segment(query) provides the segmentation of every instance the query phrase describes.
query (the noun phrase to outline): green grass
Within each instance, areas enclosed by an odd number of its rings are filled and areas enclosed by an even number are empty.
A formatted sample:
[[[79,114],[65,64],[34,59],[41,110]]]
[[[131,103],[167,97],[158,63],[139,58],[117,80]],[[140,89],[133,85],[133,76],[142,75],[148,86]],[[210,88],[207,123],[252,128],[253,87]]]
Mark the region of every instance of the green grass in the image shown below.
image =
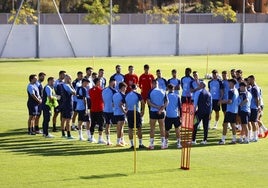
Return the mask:
[[[26,136],[27,118],[27,110],[26,106],[27,96],[26,89],[29,74],[44,71],[49,76],[57,77],[58,71],[62,69],[75,77],[77,71],[81,70],[84,72],[86,66],[93,66],[96,71],[100,68],[105,68],[105,74],[107,78],[113,73],[116,64],[121,64],[123,73],[127,72],[128,65],[133,64],[138,75],[142,73],[144,64],[150,64],[152,74],[159,68],[163,71],[163,76],[169,79],[171,69],[176,68],[180,78],[184,73],[186,66],[198,71],[201,77],[206,74],[206,56],[184,56],[180,57],[146,57],[67,59],[43,59],[39,60],[31,59],[0,59],[0,101],[1,107],[0,112],[1,116],[0,121],[0,177],[1,187],[103,187],[233,187],[267,187],[265,179],[268,167],[266,160],[268,153],[268,144],[267,139],[262,139],[257,143],[246,145],[232,145],[218,146],[217,142],[221,134],[221,130],[209,130],[209,144],[205,146],[194,146],[191,151],[191,166],[189,171],[184,171],[179,168],[181,151],[176,149],[174,132],[170,135],[171,144],[169,149],[163,151],[158,148],[153,151],[138,151],[137,166],[137,173],[133,174],[133,152],[125,148],[108,147],[84,142],[64,140],[60,138],[60,133],[55,134],[56,139],[45,139],[39,135],[35,136]],[[209,56],[209,72],[215,68],[220,71],[234,68],[242,69],[245,76],[252,74],[256,76],[258,84],[262,87],[265,104],[267,107],[268,79],[268,55],[253,55]],[[144,127],[144,143],[148,145],[148,123]],[[112,128],[112,139],[115,143],[115,129]],[[264,121],[267,125],[268,120],[266,116],[267,110],[265,109]],[[198,140],[202,139],[202,131],[198,131]],[[160,142],[159,135],[156,135],[158,146]],[[147,114],[144,122],[148,122]],[[72,134],[77,137],[77,132]]]

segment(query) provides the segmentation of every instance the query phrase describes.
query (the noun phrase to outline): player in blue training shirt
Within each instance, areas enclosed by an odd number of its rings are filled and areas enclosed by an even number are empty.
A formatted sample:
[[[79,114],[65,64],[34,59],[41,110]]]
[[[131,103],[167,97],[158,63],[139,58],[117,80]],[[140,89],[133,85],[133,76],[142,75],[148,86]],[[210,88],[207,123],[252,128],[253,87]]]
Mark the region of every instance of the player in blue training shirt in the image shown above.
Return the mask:
[[[226,137],[227,131],[228,123],[230,123],[232,128],[232,140],[230,144],[236,144],[236,116],[238,112],[239,100],[239,95],[238,91],[235,87],[236,81],[235,79],[230,79],[228,80],[229,84],[229,89],[230,87],[228,94],[228,100],[222,100],[221,103],[226,103],[227,105],[226,114],[224,118],[222,137],[222,139],[218,143],[222,145],[225,144]]]
[[[46,74],[44,72],[40,72],[38,75],[38,79],[36,83],[37,88],[38,86],[40,97],[43,98],[43,87],[42,83],[45,79]],[[34,129],[35,127],[35,133],[38,134],[42,134],[42,132],[39,128],[39,120],[42,113],[42,105],[37,106],[39,107],[38,111],[38,115],[37,115],[35,120],[35,124]]]
[[[180,119],[180,107],[181,109],[180,99],[178,95],[174,92],[174,87],[172,84],[168,84],[167,88],[168,90],[167,98],[169,102],[167,106],[166,107],[165,127],[165,148],[168,148],[168,141],[169,137],[170,129],[172,129],[172,125],[174,125],[175,129],[176,136],[177,140],[177,147],[179,150],[182,146],[181,147],[180,136],[180,130],[179,128],[181,124]]]
[[[73,139],[75,138],[71,136],[71,131],[70,133],[71,128],[70,127],[70,122],[72,117],[73,111],[73,109],[72,104],[73,106],[72,96],[76,93],[74,88],[72,86],[71,82],[71,78],[68,74],[65,75],[64,84],[62,84],[62,91],[61,95],[62,101],[62,109],[61,113],[62,117],[61,123],[62,137],[66,138],[65,133],[65,127],[67,131],[67,139]]]
[[[165,93],[167,85],[167,80],[166,79],[162,77],[162,74],[160,69],[159,69],[157,70],[156,71],[156,77],[157,75],[156,80],[158,81],[158,85],[159,89],[162,89]]]
[[[168,100],[166,95],[164,91],[158,88],[158,84],[157,80],[153,80],[152,83],[152,88],[148,95],[148,99],[147,100],[150,107],[150,113],[149,111],[150,121],[150,144],[148,149],[152,150],[154,149],[154,145],[155,127],[156,121],[158,121],[160,131],[161,139],[161,149],[165,149],[165,132],[164,125],[165,113],[165,109],[168,103]]]
[[[192,76],[191,78],[191,72],[192,72],[191,68],[186,68],[185,71],[185,76],[181,78],[181,85],[182,89],[181,102],[183,103],[187,103],[188,101],[188,103],[192,102],[191,84],[191,82],[194,80]]]
[[[123,74],[121,74],[121,66],[120,65],[116,65],[116,73],[111,76],[110,79],[115,79],[116,83],[115,88],[118,92],[119,89],[119,83],[124,82],[124,78],[125,79]]]
[[[223,96],[223,87],[222,82],[218,77],[218,72],[217,70],[213,70],[212,73],[212,78],[208,83],[209,92],[211,93],[213,102],[212,105],[212,110],[216,111],[215,112],[215,120],[214,129],[216,129],[217,128],[220,115],[219,113],[220,109],[220,101],[222,100]]]
[[[131,91],[126,95],[125,102],[126,102],[127,118],[129,131],[129,138],[131,146],[130,149],[134,149],[133,137],[134,119],[134,108],[135,106],[136,114],[136,126],[138,131],[139,145],[139,149],[142,149],[147,148],[143,145],[142,140],[142,121],[141,117],[145,114],[144,113],[143,111],[140,111],[140,107],[139,103],[144,103],[141,94],[140,94],[136,92],[137,86],[136,84],[132,84],[131,87]]]
[[[102,69],[99,69],[98,74],[98,78],[100,79],[101,83],[100,85],[103,90],[106,86],[106,78],[104,76],[104,69],[100,68]]]
[[[33,74],[29,76],[29,82],[30,82],[27,87],[28,98],[27,105],[29,114],[28,123],[28,134],[31,135],[35,135],[34,125],[35,123],[35,119],[39,112],[38,111],[38,107],[42,102],[41,96],[40,96],[38,88],[36,85],[37,79],[37,75]]]
[[[259,129],[258,122],[258,115],[261,110],[260,101],[260,89],[257,85],[255,81],[255,79],[254,75],[250,75],[248,78],[248,81],[251,86],[250,92],[252,96],[251,104],[250,106],[251,110],[250,117],[250,122],[252,127],[253,135],[253,139],[250,141],[257,142],[258,140],[258,127]]]
[[[83,122],[86,122],[86,126],[87,132],[88,141],[90,141],[91,136],[90,129],[89,110],[88,98],[89,98],[88,94],[87,89],[86,89],[90,81],[88,79],[84,78],[83,77],[82,82],[80,87],[76,87],[76,102],[77,102],[76,106],[76,110],[78,114],[78,124],[79,140],[83,141],[84,140],[82,130],[83,129],[82,126]]]
[[[79,127],[75,126],[75,122],[78,114],[76,110],[77,100],[76,96],[73,96],[73,110],[74,112],[72,118],[72,124],[71,129],[73,130],[77,130],[78,128]],[[83,76],[83,72],[82,71],[78,71],[77,73],[77,77],[72,83],[72,85],[75,90],[79,87],[81,87],[82,83]]]
[[[180,86],[181,82],[180,81],[177,77],[177,73],[176,69],[174,69],[171,71],[172,77],[173,78],[170,78],[167,82],[167,84],[172,84],[174,86],[174,90],[175,94],[179,95]]]
[[[197,71],[193,71],[193,79],[190,85],[190,90],[192,94],[192,99],[196,98],[195,97],[194,94],[195,96],[195,92],[201,89],[200,86],[201,80],[199,78],[198,73]]]
[[[248,91],[247,90],[247,84],[244,82],[242,82],[238,85],[240,86],[239,101],[239,108],[238,115],[240,116],[242,128],[241,135],[239,141],[240,143],[244,143],[248,144],[249,143],[248,132],[248,127],[250,112],[250,107],[251,99],[252,97],[250,92]]]
[[[208,131],[209,121],[209,117],[211,113],[212,109],[212,98],[210,93],[205,89],[206,85],[204,82],[200,82],[200,90],[196,91],[194,98],[195,116],[197,117],[197,121],[194,125],[194,130],[192,136],[192,144],[196,144],[196,137],[198,126],[201,120],[203,123],[203,127],[204,133],[203,140],[199,143],[204,145],[207,144]]]
[[[124,140],[124,132],[123,132],[125,121],[125,116],[126,112],[125,107],[125,93],[127,88],[127,84],[125,82],[121,82],[120,84],[119,82],[119,92],[115,93],[112,98],[114,107],[114,117],[117,124],[117,146],[122,147],[126,145],[125,141]]]
[[[113,99],[113,95],[116,93],[115,86],[115,79],[110,79],[109,82],[109,86],[105,88],[102,92],[102,96],[104,104],[104,108],[103,112],[105,121],[105,132],[107,141],[107,145],[112,145],[112,143],[110,139],[110,129],[111,125],[115,123],[114,121],[114,117],[113,112],[114,111],[112,97]]]
[[[60,96],[62,91],[62,84],[64,84],[64,80],[66,73],[66,71],[62,70],[60,71],[59,72],[59,77],[54,83],[54,88],[56,95]],[[54,107],[54,112],[52,120],[53,122],[53,130],[51,131],[56,132],[57,132],[56,124],[57,118],[61,111],[62,101],[61,97],[59,97],[58,102],[59,105],[55,108]]]

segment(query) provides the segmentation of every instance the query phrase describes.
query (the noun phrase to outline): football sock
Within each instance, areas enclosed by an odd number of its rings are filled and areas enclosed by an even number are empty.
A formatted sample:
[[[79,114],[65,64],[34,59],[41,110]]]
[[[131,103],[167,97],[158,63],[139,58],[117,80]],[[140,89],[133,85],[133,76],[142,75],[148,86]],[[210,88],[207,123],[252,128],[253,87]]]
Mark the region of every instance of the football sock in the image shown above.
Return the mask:
[[[71,137],[70,131],[67,131],[67,136],[70,137]]]
[[[62,130],[62,136],[65,136],[65,132],[66,131]]]
[[[130,140],[130,145],[133,146],[134,146],[133,139]]]
[[[142,139],[139,139],[139,145],[142,145]]]

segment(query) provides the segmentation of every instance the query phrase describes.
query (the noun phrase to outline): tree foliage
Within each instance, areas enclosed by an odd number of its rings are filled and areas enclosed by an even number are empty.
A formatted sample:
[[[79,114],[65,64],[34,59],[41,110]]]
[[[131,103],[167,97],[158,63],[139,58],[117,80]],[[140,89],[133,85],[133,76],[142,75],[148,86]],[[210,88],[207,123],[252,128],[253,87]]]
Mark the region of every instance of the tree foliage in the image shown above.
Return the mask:
[[[232,8],[230,5],[224,4],[220,2],[217,2],[217,6],[216,6],[212,9],[212,13],[216,16],[223,16],[223,17],[226,22],[230,20],[232,22],[236,22],[237,20],[236,13]]]
[[[84,2],[83,6],[87,11],[88,13],[84,19],[92,24],[97,24],[106,25],[110,23],[110,1],[108,0],[102,0],[104,1],[98,0],[89,0],[86,2]],[[112,12],[114,13],[118,13],[119,7],[118,5],[113,5],[112,8]],[[113,16],[113,21],[117,20],[120,17],[116,16]]]
[[[16,20],[15,19],[15,24],[28,24],[29,22],[33,24],[37,24],[38,17],[34,14],[36,14],[36,10],[35,10],[30,6],[28,2],[25,2],[22,6],[22,7],[20,11]],[[13,10],[11,11],[11,15],[8,20],[9,23],[13,22],[15,18],[17,11]]]
[[[237,20],[236,16],[236,12],[234,11],[230,5],[223,3],[219,1],[216,1],[206,0],[206,2],[202,4],[200,3],[196,3],[195,8],[195,12],[200,13],[213,13],[215,17],[216,16],[223,16],[223,17],[226,22],[230,21],[232,22],[236,22]]]
[[[156,23],[169,24],[170,22],[174,23],[178,23],[179,20],[178,19],[179,14],[178,13],[178,9],[179,7],[174,4],[173,5],[167,6],[163,6],[160,8],[157,6],[153,7],[153,9],[151,10],[147,10],[146,13],[147,14],[149,15],[149,23]]]

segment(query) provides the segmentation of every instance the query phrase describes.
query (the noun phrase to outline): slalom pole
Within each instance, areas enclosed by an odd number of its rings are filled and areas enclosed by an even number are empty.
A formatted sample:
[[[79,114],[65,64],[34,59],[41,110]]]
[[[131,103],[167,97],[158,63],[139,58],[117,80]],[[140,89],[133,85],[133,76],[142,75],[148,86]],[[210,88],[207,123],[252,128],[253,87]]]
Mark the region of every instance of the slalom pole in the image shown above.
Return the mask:
[[[136,105],[134,105],[134,135],[133,133],[134,141],[134,173],[136,173],[137,169],[137,161],[136,163],[137,159],[136,144],[136,128],[137,130],[136,123]]]
[[[95,66],[95,60],[94,56],[92,56],[93,68],[94,70]]]
[[[206,78],[208,74],[208,70],[209,58],[209,48],[207,46],[207,54],[206,67],[206,74],[205,78]]]

